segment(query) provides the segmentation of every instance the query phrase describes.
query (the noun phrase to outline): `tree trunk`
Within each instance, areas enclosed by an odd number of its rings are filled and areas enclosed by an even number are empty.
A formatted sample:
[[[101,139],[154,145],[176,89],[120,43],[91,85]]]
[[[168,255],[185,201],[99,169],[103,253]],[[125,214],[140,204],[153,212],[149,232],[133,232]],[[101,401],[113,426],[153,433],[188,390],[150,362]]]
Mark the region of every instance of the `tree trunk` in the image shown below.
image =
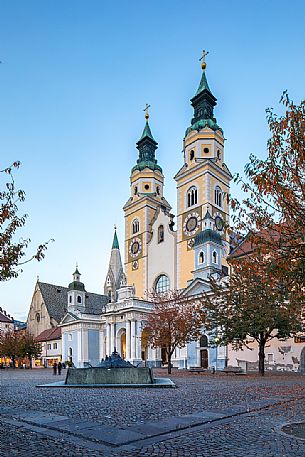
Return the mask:
[[[171,362],[171,358],[172,354],[170,353],[168,353],[168,374],[171,374],[171,369],[172,367]]]
[[[260,339],[259,346],[259,373],[262,375],[260,376],[264,376],[265,370],[265,341],[264,339]]]

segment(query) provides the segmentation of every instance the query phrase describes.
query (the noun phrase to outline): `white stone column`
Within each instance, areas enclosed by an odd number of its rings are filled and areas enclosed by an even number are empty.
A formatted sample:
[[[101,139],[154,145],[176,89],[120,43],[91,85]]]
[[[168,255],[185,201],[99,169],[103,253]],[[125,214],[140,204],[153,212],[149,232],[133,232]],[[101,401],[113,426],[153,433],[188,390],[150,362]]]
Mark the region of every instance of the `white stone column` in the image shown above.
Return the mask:
[[[86,329],[82,329],[82,364],[89,361],[88,356],[89,356],[88,339],[88,330]]]
[[[110,332],[110,353],[109,355],[111,355],[111,354],[114,350],[115,342],[115,324],[113,323],[111,323]]]
[[[136,357],[136,329],[135,322],[133,319],[131,322],[131,359],[133,359],[133,361]]]
[[[105,358],[104,338],[104,330],[100,330],[99,333],[99,358],[100,360],[104,358]]]
[[[108,322],[106,325],[106,355],[108,355],[109,356],[111,352],[110,349],[110,325]]]
[[[126,358],[128,361],[131,357],[131,323],[128,319],[126,322]]]
[[[66,352],[66,340],[67,334],[64,332],[62,332],[61,349],[61,360],[64,362],[68,360],[68,358]]]
[[[120,332],[116,331],[115,338],[115,345],[116,351],[121,355],[119,356],[123,357],[123,354],[121,352],[121,338],[122,337],[118,336],[118,333]]]
[[[77,331],[77,354],[72,353],[72,360],[76,367],[82,367],[82,330],[80,327]]]
[[[141,347],[142,346],[141,337],[142,330],[141,325],[141,321],[136,321],[136,359],[141,360],[142,360]]]

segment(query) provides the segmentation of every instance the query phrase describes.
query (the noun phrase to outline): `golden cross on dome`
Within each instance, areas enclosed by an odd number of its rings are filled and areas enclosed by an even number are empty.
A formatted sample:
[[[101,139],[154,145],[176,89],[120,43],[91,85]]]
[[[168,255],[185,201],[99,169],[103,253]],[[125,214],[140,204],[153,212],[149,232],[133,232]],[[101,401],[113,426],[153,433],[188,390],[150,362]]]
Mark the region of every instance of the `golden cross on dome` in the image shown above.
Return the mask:
[[[152,106],[146,103],[146,106],[144,110],[142,111],[145,111],[145,118],[147,122],[149,118],[149,116],[148,109]]]
[[[206,67],[205,57],[209,54],[209,51],[207,51],[203,50],[202,55],[202,57],[198,60],[202,62],[201,63],[202,70],[204,70]]]

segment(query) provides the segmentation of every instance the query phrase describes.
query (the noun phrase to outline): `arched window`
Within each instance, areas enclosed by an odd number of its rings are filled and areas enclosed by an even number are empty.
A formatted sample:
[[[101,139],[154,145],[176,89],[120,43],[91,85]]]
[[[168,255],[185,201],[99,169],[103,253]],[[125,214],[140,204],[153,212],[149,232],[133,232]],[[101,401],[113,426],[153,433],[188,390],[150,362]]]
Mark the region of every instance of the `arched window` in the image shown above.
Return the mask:
[[[77,303],[81,304],[82,302],[82,298],[79,294],[77,297]]]
[[[187,207],[193,206],[193,205],[197,204],[198,200],[198,192],[196,187],[194,186],[190,188],[187,193]]]
[[[158,228],[158,243],[160,243],[164,241],[164,226],[162,225],[161,224]]]
[[[201,251],[199,255],[199,263],[202,264],[204,263],[204,253]]]
[[[221,154],[219,148],[217,151],[217,159],[220,160],[221,158]]]
[[[137,195],[138,191],[138,187],[136,185],[134,188],[134,195]]]
[[[195,154],[194,150],[191,150],[190,153],[190,157],[189,155],[191,162],[194,158]]]
[[[213,251],[212,257],[213,259],[213,263],[216,263],[214,264],[218,263],[218,256],[216,251]]]
[[[109,276],[107,278],[107,286],[110,286],[111,284],[111,280]]]
[[[134,219],[136,220],[133,220],[132,225],[132,234],[135,234],[139,232],[140,228],[139,220],[138,219]]]
[[[208,339],[206,335],[203,335],[201,336],[199,341],[200,347],[208,347]]]
[[[155,285],[155,291],[158,293],[163,293],[169,290],[170,286],[170,284],[168,276],[164,275],[160,275],[157,279]]]
[[[70,295],[69,298],[69,303],[72,303],[72,295]]]
[[[216,185],[214,193],[215,192],[214,196],[215,204],[220,207],[222,207],[222,191],[220,187]]]

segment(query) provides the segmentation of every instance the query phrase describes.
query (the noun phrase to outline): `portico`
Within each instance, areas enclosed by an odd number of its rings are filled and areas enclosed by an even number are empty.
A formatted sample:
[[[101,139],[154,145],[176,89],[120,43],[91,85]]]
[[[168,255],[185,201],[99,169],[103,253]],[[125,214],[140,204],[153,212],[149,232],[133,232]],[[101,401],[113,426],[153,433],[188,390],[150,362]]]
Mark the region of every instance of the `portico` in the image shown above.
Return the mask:
[[[114,349],[124,358],[134,364],[138,364],[147,359],[149,351],[149,361],[152,366],[161,366],[161,359],[157,357],[157,351],[153,349],[148,350],[145,335],[145,317],[151,310],[152,304],[143,300],[132,297],[132,288],[126,286],[118,290],[118,301],[115,303],[109,303],[107,310],[104,316],[106,332],[106,346],[105,355],[110,355]]]

